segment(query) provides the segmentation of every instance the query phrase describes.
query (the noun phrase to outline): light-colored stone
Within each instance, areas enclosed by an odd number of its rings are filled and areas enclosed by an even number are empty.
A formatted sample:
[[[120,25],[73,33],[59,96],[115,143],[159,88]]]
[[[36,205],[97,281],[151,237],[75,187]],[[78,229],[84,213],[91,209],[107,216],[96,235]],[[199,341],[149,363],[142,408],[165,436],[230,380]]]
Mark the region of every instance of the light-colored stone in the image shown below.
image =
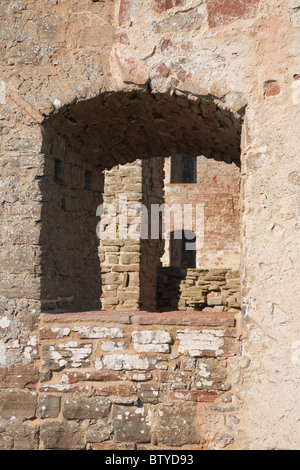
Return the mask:
[[[167,343],[167,344],[171,343],[172,338],[170,333],[166,331],[162,330],[143,330],[139,331],[134,331],[132,334],[132,338],[134,343],[149,344],[162,344]]]
[[[194,330],[177,330],[177,338],[179,341],[178,352],[185,355],[198,356],[202,356],[206,352],[211,352],[217,356],[223,353],[224,339],[222,338],[223,334],[221,330],[204,330],[200,331]]]
[[[148,358],[147,357],[143,358],[137,355],[121,354],[113,354],[109,355],[102,356],[101,363],[103,368],[111,370],[147,370],[152,367],[150,366],[156,363],[156,360]],[[101,368],[100,363],[97,368]]]
[[[88,338],[92,339],[99,338],[123,338],[124,334],[122,329],[118,328],[109,328],[105,327],[82,325],[84,326],[78,326],[73,328],[73,331],[77,332],[80,338],[84,338],[84,339]]]

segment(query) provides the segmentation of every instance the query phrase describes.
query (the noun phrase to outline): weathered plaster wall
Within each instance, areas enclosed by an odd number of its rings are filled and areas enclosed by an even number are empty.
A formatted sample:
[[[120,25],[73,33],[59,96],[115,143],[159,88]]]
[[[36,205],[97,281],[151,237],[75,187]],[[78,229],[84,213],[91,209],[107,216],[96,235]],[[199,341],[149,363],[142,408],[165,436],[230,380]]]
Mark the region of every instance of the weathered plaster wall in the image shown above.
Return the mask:
[[[32,367],[33,358],[39,351],[35,348],[41,288],[40,217],[42,195],[39,180],[45,166],[40,123],[51,114],[61,110],[61,117],[77,101],[94,98],[107,91],[128,90],[148,86],[155,93],[189,98],[190,107],[199,94],[205,125],[191,115],[188,122],[198,130],[195,148],[198,155],[224,151],[227,156],[236,148],[235,133],[226,129],[227,116],[220,110],[229,108],[231,114],[245,110],[242,146],[242,259],[243,341],[242,355],[231,361],[231,385],[242,401],[237,420],[230,421],[237,448],[299,448],[299,297],[298,280],[300,272],[299,258],[299,123],[299,0],[258,0],[213,2],[188,0],[130,2],[126,0],[97,2],[71,0],[53,2],[24,0],[20,2],[2,2],[0,8],[1,80],[1,175],[2,205],[1,257],[5,260],[1,265],[1,361],[5,367],[14,363]],[[67,132],[58,118],[57,126],[78,151],[87,145],[80,143],[88,120],[95,125],[94,132],[86,133],[92,148],[96,142],[90,138],[107,120],[97,116],[97,107],[80,113],[75,107]],[[190,150],[176,147],[172,126],[160,121],[160,136],[167,136],[172,145],[165,156]],[[22,436],[29,431],[32,447],[37,445],[38,434],[16,423],[12,434]],[[131,152],[126,144],[114,153],[134,159],[135,149]],[[106,151],[96,156],[96,160],[110,161]],[[183,118],[178,142],[188,127]],[[20,437],[10,437],[20,448],[24,442]],[[104,133],[109,145],[113,135]],[[185,136],[192,148],[191,133]],[[30,410],[35,406],[28,394]],[[115,117],[121,109],[116,102]],[[18,229],[27,239],[17,237]],[[216,421],[206,420],[208,428]],[[31,411],[23,419],[32,417]]]

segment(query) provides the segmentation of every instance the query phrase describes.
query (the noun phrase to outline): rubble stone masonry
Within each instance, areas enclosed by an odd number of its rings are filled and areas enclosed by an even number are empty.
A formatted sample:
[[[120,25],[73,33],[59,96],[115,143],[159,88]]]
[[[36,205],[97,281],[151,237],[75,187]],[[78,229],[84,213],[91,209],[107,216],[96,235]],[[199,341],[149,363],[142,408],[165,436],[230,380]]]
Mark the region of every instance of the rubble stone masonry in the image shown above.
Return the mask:
[[[177,309],[182,311],[187,310],[216,311],[234,311],[238,312],[241,307],[240,276],[240,271],[215,269],[205,270],[174,268],[163,267],[158,270],[157,291],[157,303],[159,308],[163,310]]]
[[[195,449],[235,447],[233,428],[238,421],[237,414],[239,399],[231,389],[229,361],[237,354],[239,344],[234,313],[190,312],[183,316],[177,312],[161,314],[141,312],[120,312],[103,311],[72,314],[43,314],[36,346],[38,350],[34,361],[26,366],[0,367],[0,405],[1,421],[0,444],[1,449],[143,449]],[[216,429],[213,421],[224,423]]]
[[[63,0],[24,0],[0,2],[0,447],[4,449],[300,449],[299,362],[300,188],[299,129],[300,83],[300,0]],[[110,171],[118,180],[119,189],[130,181],[129,193],[134,200],[152,201],[161,197],[161,171],[151,166],[177,153],[200,157],[203,186],[231,196],[224,206],[218,237],[208,236],[212,259],[221,263],[211,266],[208,251],[195,269],[209,271],[189,275],[179,290],[185,311],[157,311],[152,303],[156,292],[156,261],[163,249],[159,242],[151,246],[100,244],[95,232],[99,219],[95,212],[107,194]],[[224,178],[213,181],[206,160],[221,165]],[[240,272],[240,299],[235,276],[230,280],[230,269]],[[208,282],[212,268],[227,271]],[[197,285],[198,305],[188,295]],[[149,183],[148,188],[139,181],[142,173]],[[228,251],[222,249],[222,236],[228,243]],[[214,192],[210,202],[222,199]]]

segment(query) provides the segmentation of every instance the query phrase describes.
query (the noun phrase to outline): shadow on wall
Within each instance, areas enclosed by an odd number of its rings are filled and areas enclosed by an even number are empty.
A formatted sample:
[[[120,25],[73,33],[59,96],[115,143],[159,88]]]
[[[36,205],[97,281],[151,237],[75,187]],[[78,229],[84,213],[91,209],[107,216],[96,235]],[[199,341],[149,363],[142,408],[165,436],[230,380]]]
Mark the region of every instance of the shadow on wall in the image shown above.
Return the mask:
[[[79,102],[64,108],[49,118],[44,126],[45,173],[40,182],[43,200],[42,225],[40,244],[42,252],[41,293],[44,311],[80,311],[100,308],[101,284],[101,271],[98,250],[96,207],[101,204],[104,184],[102,171],[116,165],[153,157],[167,157],[173,154],[205,155],[218,161],[240,164],[240,142],[242,115],[220,107],[220,102],[209,96],[185,96],[154,94],[144,91],[106,93],[96,98]]]
[[[40,184],[43,200],[41,239],[42,259],[42,272],[41,287],[42,307],[44,311],[78,311],[100,309],[101,281],[100,261],[98,254],[98,240],[96,236],[96,228],[97,222],[96,211],[97,207],[102,201],[103,176],[85,157],[72,148],[48,126],[44,128],[45,175]]]

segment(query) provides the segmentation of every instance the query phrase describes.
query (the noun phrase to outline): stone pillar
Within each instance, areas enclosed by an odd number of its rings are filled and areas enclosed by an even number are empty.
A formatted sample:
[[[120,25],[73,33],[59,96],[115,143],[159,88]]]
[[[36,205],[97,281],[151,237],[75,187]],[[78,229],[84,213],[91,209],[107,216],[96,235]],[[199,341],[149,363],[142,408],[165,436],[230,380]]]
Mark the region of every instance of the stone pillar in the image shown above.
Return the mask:
[[[148,209],[148,238],[141,241],[141,255],[140,270],[141,288],[140,292],[142,309],[152,311],[157,309],[157,285],[158,267],[160,267],[164,249],[164,241],[160,232],[158,240],[150,237],[151,233],[150,229],[151,223],[156,223],[151,218],[151,208],[152,204],[160,205],[164,203],[164,158],[153,158],[151,159],[142,161],[143,191],[143,203]]]
[[[162,240],[140,239],[141,212],[134,209],[142,204],[149,209],[152,203],[162,204],[163,188],[163,159],[155,158],[148,161],[136,160],[135,162],[116,166],[105,172],[105,181],[103,199],[103,204],[110,205],[109,213],[104,213],[100,223],[109,224],[108,228],[100,239],[99,251],[101,264],[102,292],[101,301],[103,309],[118,309],[122,310],[135,309],[156,309],[156,284],[157,270],[162,252]],[[150,224],[150,215],[147,222]],[[114,211],[114,216],[110,218]]]

